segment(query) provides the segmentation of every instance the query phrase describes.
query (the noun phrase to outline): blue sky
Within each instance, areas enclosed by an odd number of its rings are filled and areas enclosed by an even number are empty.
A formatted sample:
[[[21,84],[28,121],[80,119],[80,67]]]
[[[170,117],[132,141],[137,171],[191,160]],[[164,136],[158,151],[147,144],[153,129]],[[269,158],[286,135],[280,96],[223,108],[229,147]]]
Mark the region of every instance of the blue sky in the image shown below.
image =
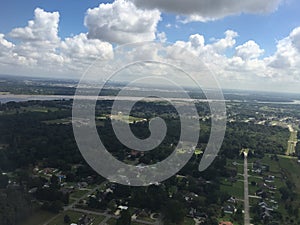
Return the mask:
[[[219,5],[208,4],[216,1],[202,0],[188,0],[186,4],[180,0],[165,0],[170,6],[163,4],[161,0],[127,0],[106,1],[88,0],[28,0],[24,1],[10,0],[2,0],[0,11],[0,39],[2,55],[0,53],[0,73],[24,75],[34,75],[45,76],[49,75],[49,71],[43,70],[45,63],[41,58],[53,57],[54,61],[47,64],[61,64],[64,68],[57,71],[57,76],[69,76],[70,71],[66,70],[66,62],[71,69],[75,64],[69,65],[73,55],[85,57],[85,54],[97,56],[119,44],[147,39],[154,40],[164,37],[171,43],[180,42],[181,45],[194,51],[200,56],[207,53],[220,56],[224,60],[223,77],[221,74],[219,79],[232,79],[238,82],[253,82],[267,80],[271,83],[282,82],[298,82],[300,78],[300,72],[297,66],[300,48],[300,33],[297,29],[300,25],[300,2],[296,0],[272,0],[268,1],[254,0],[244,0],[245,4],[227,0],[221,0]],[[245,70],[245,77],[235,76],[232,72],[245,65],[250,67]],[[195,40],[201,44],[196,47],[192,44],[191,37],[196,34],[204,37],[204,44],[200,43],[202,39],[197,36]],[[225,44],[221,50],[216,48],[218,40]],[[229,30],[237,32],[231,36],[226,36],[225,32]],[[32,19],[35,25],[31,28],[27,23]],[[97,45],[97,52],[91,50],[93,45]],[[136,36],[132,35],[133,27],[137,30]],[[84,50],[80,52],[74,52],[76,47]],[[128,11],[127,19],[116,14],[125,15]],[[297,87],[291,87],[291,91],[296,91]],[[253,76],[248,72],[253,68]],[[50,46],[44,48],[45,42]],[[265,75],[257,76],[258,72]],[[35,11],[38,7],[42,11]],[[255,41],[249,44],[249,40]],[[36,50],[37,54],[31,54]],[[94,10],[88,12],[89,8]],[[103,3],[107,3],[106,8]],[[121,28],[122,33],[118,33]],[[282,75],[286,71],[287,75]]]
[[[296,0],[291,0],[280,5],[277,11],[264,14],[244,14],[231,16],[215,21],[207,22],[203,23],[199,22],[192,22],[188,24],[181,24],[176,21],[176,14],[166,13],[162,15],[163,19],[158,25],[158,30],[166,33],[168,37],[168,41],[173,42],[179,40],[187,40],[190,35],[196,33],[204,34],[208,38],[222,38],[225,31],[229,29],[236,30],[239,34],[238,43],[242,43],[248,40],[253,39],[259,44],[263,46],[267,54],[272,54],[276,49],[276,41],[286,37],[295,27],[300,26],[300,19],[299,15],[300,9],[300,2]],[[0,25],[0,33],[9,33],[13,28],[18,27],[26,26],[28,20],[33,18],[34,9],[38,7],[48,11],[59,11],[60,15],[60,25],[59,34],[62,38],[79,33],[88,31],[84,24],[84,17],[88,8],[92,8],[96,7],[101,3],[110,3],[114,1],[89,0],[85,1],[73,0],[26,0],[26,1],[12,0],[8,1],[6,0],[1,2]],[[178,25],[180,28],[171,27],[166,29],[166,24]]]

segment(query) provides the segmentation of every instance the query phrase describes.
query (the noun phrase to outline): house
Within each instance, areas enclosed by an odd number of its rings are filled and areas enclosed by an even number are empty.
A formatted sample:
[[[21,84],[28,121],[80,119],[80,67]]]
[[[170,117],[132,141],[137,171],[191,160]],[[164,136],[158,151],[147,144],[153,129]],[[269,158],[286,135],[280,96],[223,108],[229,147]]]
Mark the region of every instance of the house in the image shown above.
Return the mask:
[[[80,182],[78,183],[77,184],[78,188],[87,188],[88,187],[88,183],[86,182]]]
[[[266,211],[273,211],[274,209],[269,207],[268,204],[263,201],[258,204],[261,208],[262,209],[264,209]]]
[[[272,217],[269,211],[265,210],[267,211],[264,211],[261,215],[262,220],[263,219],[268,218],[272,218]]]
[[[269,183],[273,183],[275,178],[275,176],[269,175],[265,177],[264,178],[264,182]]]
[[[187,216],[194,218],[201,219],[207,219],[207,217],[208,217],[206,213],[201,212],[198,210],[194,208],[191,208]]]
[[[275,179],[275,176],[272,175],[268,175],[267,178],[273,180]]]
[[[259,206],[263,208],[268,207],[268,204],[263,201],[257,204],[259,205]]]
[[[267,197],[267,193],[261,189],[260,189],[256,191],[256,196],[258,196],[262,198],[266,198]]]
[[[227,200],[227,202],[235,204],[236,202],[236,198],[232,196]]]
[[[186,194],[184,198],[185,200],[189,202],[192,201],[193,201],[193,199],[198,197],[198,195],[192,192],[190,192]]]
[[[119,207],[118,205],[118,209],[122,211],[123,210],[127,210],[128,208],[128,206],[124,206],[120,205]]]
[[[252,169],[252,172],[259,174],[263,173],[261,172],[263,171],[259,168],[255,169]]]
[[[230,205],[226,205],[223,209],[224,213],[229,214],[234,214],[235,210],[236,210],[234,206]]]
[[[190,208],[190,209],[187,216],[190,217],[194,217],[194,212],[195,214],[196,210],[195,208]]]
[[[273,183],[274,181],[275,180],[265,179],[264,182],[269,183]]]
[[[83,215],[79,218],[78,223],[78,225],[86,225],[90,224],[91,220],[92,219],[87,216],[88,215]]]
[[[232,183],[233,183],[237,182],[237,178],[235,177],[232,177],[228,178],[228,181]]]
[[[132,149],[129,156],[132,158],[136,158],[144,155],[144,152],[133,150]]]
[[[38,188],[36,187],[33,188],[28,191],[29,194],[33,194],[37,192]]]
[[[262,164],[260,161],[257,161],[253,163],[252,166],[252,172],[259,173],[260,173],[264,172],[269,171],[269,165]]]
[[[226,222],[222,221],[223,222],[219,222],[219,225],[232,225],[234,224],[230,222]]]
[[[60,174],[57,175],[58,179],[59,179],[59,183],[61,183],[66,179],[66,175],[60,173]]]

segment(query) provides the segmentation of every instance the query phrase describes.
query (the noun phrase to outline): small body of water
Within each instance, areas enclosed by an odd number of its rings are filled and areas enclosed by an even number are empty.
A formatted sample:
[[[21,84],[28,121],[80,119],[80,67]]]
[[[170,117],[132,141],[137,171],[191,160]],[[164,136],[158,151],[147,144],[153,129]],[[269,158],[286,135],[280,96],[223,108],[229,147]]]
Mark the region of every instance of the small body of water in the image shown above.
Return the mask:
[[[65,100],[73,99],[73,96],[67,96],[49,95],[18,95],[9,94],[5,95],[0,95],[0,102],[2,103],[13,102],[11,101],[17,102],[21,102],[35,100],[42,100],[40,101],[47,100],[58,100],[67,99]]]
[[[257,103],[262,104],[283,104],[296,105],[300,104],[300,100],[292,100],[294,101],[286,102],[269,102],[261,101],[257,101]]]
[[[45,101],[48,100],[69,100],[74,98],[74,96],[70,95],[21,95],[7,94],[3,94],[5,95],[0,95],[0,101],[1,103],[5,103],[13,101],[16,102],[21,102],[35,100]],[[100,96],[99,95],[98,100],[130,100],[139,101],[141,97],[129,96]],[[256,101],[255,103],[264,104],[283,104],[298,105],[300,104],[300,100],[294,100],[290,102],[274,102]],[[194,99],[174,98],[167,98],[170,100],[174,100],[186,102],[196,101],[201,102],[210,102],[210,100],[204,99]],[[233,102],[250,103],[254,103],[254,102],[243,101],[235,100],[225,100],[225,102]],[[93,96],[80,96],[81,99],[93,100],[96,98]],[[148,100],[153,101],[161,101],[161,99],[159,98],[153,98],[149,97]]]
[[[69,100],[74,98],[74,96],[66,95],[22,95],[6,94],[4,95],[0,95],[0,102],[3,103],[11,102],[12,101],[17,102],[21,102],[33,100],[38,100],[42,101],[49,100]],[[97,100],[116,100],[135,101],[140,101],[141,97],[131,96],[98,96]],[[215,100],[199,99],[177,98],[166,98],[167,100],[185,102],[191,102],[195,101],[202,102],[221,101],[223,100]],[[76,96],[76,98],[86,100],[95,100],[96,96]],[[162,101],[162,99],[161,98],[149,97],[145,99],[142,97],[142,99],[146,101]]]
[[[228,102],[235,103],[240,103],[257,104],[278,104],[285,105],[283,104],[292,105],[298,105],[300,104],[300,100],[292,100],[288,102],[288,101],[277,102],[273,101],[254,101],[244,100],[246,101],[240,100],[228,100]]]

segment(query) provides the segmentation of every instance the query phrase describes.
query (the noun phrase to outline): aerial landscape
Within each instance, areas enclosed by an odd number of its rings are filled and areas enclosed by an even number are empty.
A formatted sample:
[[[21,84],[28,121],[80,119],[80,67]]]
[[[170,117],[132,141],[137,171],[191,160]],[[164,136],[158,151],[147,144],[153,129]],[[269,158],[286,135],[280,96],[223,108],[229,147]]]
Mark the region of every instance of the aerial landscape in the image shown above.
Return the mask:
[[[246,1],[168,0],[145,0],[35,1],[3,1],[0,16],[0,225],[292,225],[300,225],[300,19],[298,15],[300,4],[295,0]]]

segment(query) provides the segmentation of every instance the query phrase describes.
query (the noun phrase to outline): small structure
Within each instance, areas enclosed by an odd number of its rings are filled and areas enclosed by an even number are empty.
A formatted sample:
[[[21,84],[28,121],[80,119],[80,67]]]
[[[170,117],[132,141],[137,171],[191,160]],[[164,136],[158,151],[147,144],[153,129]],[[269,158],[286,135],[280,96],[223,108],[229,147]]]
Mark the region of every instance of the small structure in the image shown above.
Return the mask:
[[[233,225],[233,223],[231,222],[225,222],[223,221],[218,224],[220,225]]]
[[[236,198],[232,196],[227,200],[227,202],[235,204],[236,202]]]
[[[226,205],[223,209],[224,213],[229,214],[234,214],[235,210],[235,207],[231,205]]]
[[[118,209],[122,211],[123,210],[127,210],[128,208],[128,206],[124,206],[120,205],[119,207],[118,205]]]

